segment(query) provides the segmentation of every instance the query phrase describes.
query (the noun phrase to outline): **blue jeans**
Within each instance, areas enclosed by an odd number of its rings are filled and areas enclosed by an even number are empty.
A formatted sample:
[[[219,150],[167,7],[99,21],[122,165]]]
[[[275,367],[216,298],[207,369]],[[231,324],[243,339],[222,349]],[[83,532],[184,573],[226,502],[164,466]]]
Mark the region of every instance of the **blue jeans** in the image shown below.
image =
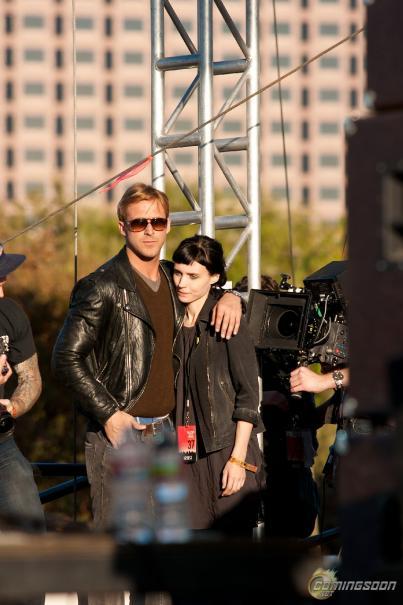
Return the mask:
[[[0,516],[13,522],[13,525],[17,524],[20,529],[37,529],[42,532],[45,528],[44,512],[40,501],[36,484],[34,480],[31,466],[17,446],[12,436],[11,436],[0,442]]]
[[[43,509],[40,501],[31,466],[17,446],[12,435],[0,443],[0,517],[11,522],[13,528],[34,530],[45,531],[45,521]],[[40,595],[11,601],[15,605],[43,605],[46,595]]]

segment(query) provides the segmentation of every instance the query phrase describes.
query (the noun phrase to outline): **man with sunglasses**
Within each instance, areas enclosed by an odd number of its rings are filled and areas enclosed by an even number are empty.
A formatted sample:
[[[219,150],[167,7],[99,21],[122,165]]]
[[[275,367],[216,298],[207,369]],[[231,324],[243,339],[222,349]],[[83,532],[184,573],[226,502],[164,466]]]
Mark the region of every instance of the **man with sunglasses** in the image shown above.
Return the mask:
[[[110,494],[108,490],[107,470],[112,449],[118,445],[127,429],[132,429],[136,439],[153,436],[167,426],[172,426],[170,416],[175,404],[172,353],[173,342],[182,323],[183,312],[171,280],[171,263],[158,259],[170,228],[168,199],[166,195],[150,186],[138,183],[127,190],[118,204],[119,231],[125,239],[125,245],[119,253],[93,273],[79,281],[73,291],[69,311],[55,346],[53,357],[54,370],[63,383],[72,390],[83,412],[89,419],[86,447],[86,459],[91,491],[95,525],[100,529],[107,524],[110,505]],[[215,328],[225,339],[238,331],[242,307],[238,297],[228,293],[223,295],[215,310],[213,318]],[[122,601],[110,599],[102,602],[117,603]]]

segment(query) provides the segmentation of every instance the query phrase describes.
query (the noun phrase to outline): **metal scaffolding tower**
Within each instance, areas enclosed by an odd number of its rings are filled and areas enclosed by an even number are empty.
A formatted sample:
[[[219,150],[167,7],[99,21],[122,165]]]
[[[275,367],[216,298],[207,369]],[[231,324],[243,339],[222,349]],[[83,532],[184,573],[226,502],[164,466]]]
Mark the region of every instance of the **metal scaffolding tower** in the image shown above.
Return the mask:
[[[242,106],[246,112],[246,135],[227,138],[215,138],[215,132],[225,116],[200,128],[197,132],[177,142],[181,134],[171,135],[170,131],[194,92],[198,90],[198,126],[214,117],[213,108],[214,78],[224,74],[240,74],[220,111],[230,108],[245,84],[247,96],[259,89],[259,0],[245,0],[245,41],[222,0],[197,0],[197,26],[198,38],[196,47],[169,0],[151,0],[152,88],[152,151],[193,146],[198,148],[198,193],[197,200],[181,175],[171,155],[166,150],[153,158],[152,177],[154,186],[161,190],[165,190],[165,171],[169,170],[190,205],[191,211],[172,213],[172,225],[200,224],[201,233],[214,237],[215,229],[243,228],[240,236],[227,258],[228,266],[244,244],[248,241],[248,266],[249,288],[260,288],[260,215],[259,96],[255,96]],[[240,58],[214,62],[213,33],[213,12],[217,8],[232,35],[240,51]],[[182,70],[196,67],[196,75],[167,119],[165,121],[165,72],[172,70]],[[214,171],[217,167],[221,170],[240,204],[241,214],[216,217],[214,198]],[[245,195],[230,170],[225,160],[225,152],[246,151],[247,190]],[[189,54],[165,57],[165,21],[168,16],[188,49]]]

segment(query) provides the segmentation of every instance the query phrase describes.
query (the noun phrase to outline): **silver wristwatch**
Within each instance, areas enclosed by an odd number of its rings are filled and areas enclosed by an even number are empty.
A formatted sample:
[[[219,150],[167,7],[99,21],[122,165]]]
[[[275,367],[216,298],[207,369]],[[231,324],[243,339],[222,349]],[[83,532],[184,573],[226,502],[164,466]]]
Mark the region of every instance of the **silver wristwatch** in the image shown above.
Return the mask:
[[[337,390],[342,388],[343,386],[344,375],[340,370],[337,370],[333,371],[332,375],[335,385],[335,389]]]

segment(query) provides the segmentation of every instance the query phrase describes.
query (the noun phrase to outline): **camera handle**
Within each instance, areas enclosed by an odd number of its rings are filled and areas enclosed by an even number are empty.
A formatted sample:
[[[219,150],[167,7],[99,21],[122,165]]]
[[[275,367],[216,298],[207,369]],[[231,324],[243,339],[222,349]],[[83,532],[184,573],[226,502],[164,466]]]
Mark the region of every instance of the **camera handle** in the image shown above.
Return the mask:
[[[298,359],[296,368],[303,366],[307,367],[309,365],[308,362],[307,355],[304,353],[300,353]],[[292,393],[291,392],[291,397],[295,400],[301,400],[302,398],[303,391]]]

